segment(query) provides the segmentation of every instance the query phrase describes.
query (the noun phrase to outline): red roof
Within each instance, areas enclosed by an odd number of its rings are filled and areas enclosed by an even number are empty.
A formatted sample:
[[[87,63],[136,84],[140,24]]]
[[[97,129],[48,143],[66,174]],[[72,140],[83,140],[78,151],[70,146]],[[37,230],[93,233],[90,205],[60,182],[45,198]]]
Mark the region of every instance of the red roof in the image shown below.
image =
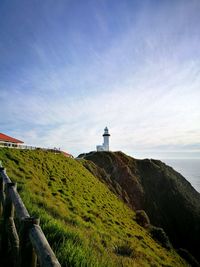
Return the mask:
[[[17,139],[11,137],[4,134],[0,133],[0,141],[8,142],[15,143],[24,143],[24,142]]]
[[[66,152],[62,151],[63,154],[67,157],[74,157],[72,155]]]

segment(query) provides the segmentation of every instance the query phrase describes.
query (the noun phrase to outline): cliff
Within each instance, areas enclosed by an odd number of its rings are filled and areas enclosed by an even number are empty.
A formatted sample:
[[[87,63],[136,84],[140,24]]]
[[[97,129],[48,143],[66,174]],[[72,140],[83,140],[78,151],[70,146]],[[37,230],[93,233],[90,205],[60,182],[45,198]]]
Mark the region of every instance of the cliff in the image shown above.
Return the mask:
[[[84,156],[85,161],[82,162],[84,166],[102,181],[107,184],[111,190],[129,206],[134,210],[141,209],[145,210],[149,217],[152,224],[163,228],[176,248],[182,248],[186,249],[200,261],[200,195],[182,175],[169,166],[159,160],[147,159],[141,160],[135,159],[126,155],[121,152],[91,152]]]

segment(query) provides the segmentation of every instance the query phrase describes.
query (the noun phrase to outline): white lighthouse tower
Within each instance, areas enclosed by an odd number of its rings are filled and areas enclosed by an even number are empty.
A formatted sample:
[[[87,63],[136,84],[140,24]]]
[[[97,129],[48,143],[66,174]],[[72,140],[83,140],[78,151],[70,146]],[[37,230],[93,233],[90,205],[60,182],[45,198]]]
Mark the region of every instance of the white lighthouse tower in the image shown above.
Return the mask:
[[[103,136],[104,140],[103,147],[104,145],[104,151],[109,151],[109,139],[110,135],[107,127],[105,127]]]
[[[104,140],[103,145],[97,145],[97,151],[109,151],[109,139],[110,135],[107,127],[105,127],[103,135]]]

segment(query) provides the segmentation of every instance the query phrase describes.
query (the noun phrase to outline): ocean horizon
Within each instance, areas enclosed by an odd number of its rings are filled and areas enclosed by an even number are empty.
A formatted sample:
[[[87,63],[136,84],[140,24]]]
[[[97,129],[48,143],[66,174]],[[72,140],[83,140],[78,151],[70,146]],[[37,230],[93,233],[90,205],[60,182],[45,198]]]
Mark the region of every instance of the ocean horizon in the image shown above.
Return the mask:
[[[161,159],[161,161],[162,161],[173,168],[173,169],[181,174],[186,180],[190,182],[193,187],[200,193],[200,159]]]
[[[198,151],[185,152],[181,151],[150,151],[134,151],[136,152],[132,153],[132,157],[140,159],[146,159],[144,158],[155,159],[160,160],[168,165],[178,172],[200,193],[200,152]]]

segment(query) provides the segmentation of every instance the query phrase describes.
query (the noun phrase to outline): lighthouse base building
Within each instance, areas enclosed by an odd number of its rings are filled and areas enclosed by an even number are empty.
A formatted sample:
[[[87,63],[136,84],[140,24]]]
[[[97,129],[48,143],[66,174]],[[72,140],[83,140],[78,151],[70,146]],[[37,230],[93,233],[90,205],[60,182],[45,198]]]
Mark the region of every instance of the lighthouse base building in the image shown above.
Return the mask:
[[[103,151],[109,151],[109,139],[110,135],[107,126],[104,130],[103,137],[104,141],[102,145],[97,145],[96,148],[98,152]]]

